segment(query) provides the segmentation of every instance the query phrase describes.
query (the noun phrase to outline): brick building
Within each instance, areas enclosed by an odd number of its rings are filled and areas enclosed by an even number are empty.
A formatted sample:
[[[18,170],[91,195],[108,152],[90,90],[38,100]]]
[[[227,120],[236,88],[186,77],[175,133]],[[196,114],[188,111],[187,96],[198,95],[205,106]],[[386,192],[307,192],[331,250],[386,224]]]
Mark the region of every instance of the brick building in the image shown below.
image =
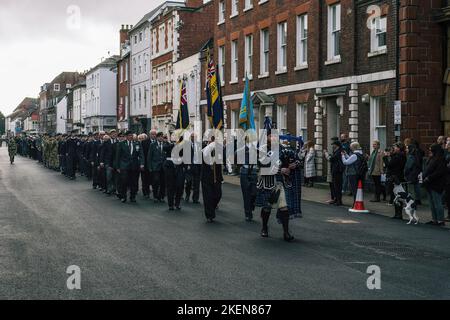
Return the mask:
[[[130,127],[130,98],[129,100],[130,92],[130,55],[131,51],[129,37],[129,30],[133,27],[128,25],[122,25],[120,32],[120,58],[117,63],[117,125],[119,130],[128,130]]]
[[[173,109],[174,93],[174,87],[178,87],[173,83],[178,80],[174,78],[174,64],[191,56],[197,53],[202,46],[211,38],[214,21],[214,7],[212,2],[203,4],[202,0],[188,0],[184,3],[178,3],[168,2],[162,5],[150,20],[152,37],[151,42],[152,90],[152,127],[162,131],[170,130],[174,126],[173,119]]]
[[[324,149],[330,148],[330,139],[342,133],[348,133],[351,139],[361,143],[366,152],[370,151],[371,140],[379,139],[384,147],[401,138],[414,137],[424,143],[431,143],[442,131],[440,112],[442,100],[442,56],[443,30],[431,19],[433,6],[441,7],[440,1],[346,0],[291,1],[287,0],[212,0],[215,13],[214,34],[214,56],[221,76],[228,128],[237,128],[245,75],[249,75],[255,110],[255,119],[258,127],[262,129],[265,116],[270,116],[277,128],[315,142],[319,175],[326,174],[322,154]],[[401,109],[401,137],[396,137],[395,106],[400,99]],[[203,95],[202,105],[207,104]]]
[[[56,125],[57,121],[56,116],[56,106],[66,94],[68,89],[70,89],[78,82],[83,79],[83,75],[77,72],[63,72],[52,81],[41,86],[41,90],[39,95],[40,101],[39,115],[40,127],[40,132],[45,133],[52,134],[56,132]]]

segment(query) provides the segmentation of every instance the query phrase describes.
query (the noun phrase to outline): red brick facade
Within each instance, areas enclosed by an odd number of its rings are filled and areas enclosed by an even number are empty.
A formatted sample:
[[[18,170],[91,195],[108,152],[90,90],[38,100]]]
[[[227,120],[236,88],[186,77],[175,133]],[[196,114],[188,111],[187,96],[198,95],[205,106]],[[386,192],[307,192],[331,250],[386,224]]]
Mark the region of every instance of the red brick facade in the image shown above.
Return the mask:
[[[222,45],[225,49],[224,85],[223,90],[228,128],[233,127],[233,118],[239,110],[244,87],[245,67],[245,36],[253,34],[253,78],[250,82],[252,92],[262,91],[275,100],[271,114],[265,111],[267,115],[271,115],[275,123],[286,123],[284,129],[293,134],[299,134],[300,125],[297,110],[302,110],[299,103],[307,105],[307,138],[315,143],[320,158],[322,150],[327,148],[331,137],[340,133],[349,133],[351,138],[360,142],[366,152],[370,151],[371,140],[381,137],[387,146],[397,139],[412,137],[424,143],[431,143],[442,131],[440,108],[443,103],[443,29],[432,18],[432,10],[441,6],[441,1],[413,0],[309,0],[293,1],[269,0],[261,4],[256,0],[252,1],[253,8],[246,11],[244,1],[239,1],[238,15],[231,13],[231,0],[225,0],[224,24],[219,22],[219,0],[213,0],[215,13],[214,34],[214,61],[219,64],[219,49]],[[308,16],[307,67],[297,67],[298,17],[304,14]],[[332,22],[331,5],[340,4],[340,59],[329,59]],[[279,23],[287,21],[287,72],[278,72]],[[261,29],[269,28],[269,76],[260,76]],[[396,100],[402,100],[402,116],[401,137],[395,137],[394,106]],[[237,81],[231,81],[232,40],[238,41],[238,63]],[[285,122],[278,118],[277,109],[281,106],[286,109]],[[321,159],[317,165],[320,172],[326,174]],[[385,21],[385,46],[380,32]],[[431,112],[423,112],[424,105]],[[259,112],[256,100],[255,112]]]

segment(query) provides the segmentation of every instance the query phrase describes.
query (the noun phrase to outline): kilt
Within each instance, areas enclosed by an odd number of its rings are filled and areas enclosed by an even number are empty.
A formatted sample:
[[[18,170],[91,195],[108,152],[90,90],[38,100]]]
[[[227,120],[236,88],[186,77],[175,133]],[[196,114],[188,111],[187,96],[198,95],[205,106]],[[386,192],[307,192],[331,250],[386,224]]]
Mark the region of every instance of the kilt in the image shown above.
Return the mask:
[[[302,172],[302,170],[295,170],[290,176],[291,185],[284,188],[286,200],[289,212],[290,219],[302,218],[301,201]],[[267,189],[258,189],[257,192],[256,203],[254,204],[258,207],[272,207],[269,201],[272,191]],[[279,182],[283,182],[282,175],[277,175],[276,179],[278,183]],[[281,223],[280,219],[277,217],[279,223]]]

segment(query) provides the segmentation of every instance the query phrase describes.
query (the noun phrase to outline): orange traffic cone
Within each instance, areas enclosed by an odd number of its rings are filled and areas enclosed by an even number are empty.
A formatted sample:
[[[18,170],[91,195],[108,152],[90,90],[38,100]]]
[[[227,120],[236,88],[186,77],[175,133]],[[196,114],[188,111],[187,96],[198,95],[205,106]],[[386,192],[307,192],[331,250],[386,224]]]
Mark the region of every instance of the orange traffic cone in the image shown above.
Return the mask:
[[[362,180],[359,180],[358,184],[358,188],[356,198],[354,205],[355,206],[351,209],[349,209],[350,212],[355,213],[369,213],[369,211],[365,209],[363,197],[363,191]]]

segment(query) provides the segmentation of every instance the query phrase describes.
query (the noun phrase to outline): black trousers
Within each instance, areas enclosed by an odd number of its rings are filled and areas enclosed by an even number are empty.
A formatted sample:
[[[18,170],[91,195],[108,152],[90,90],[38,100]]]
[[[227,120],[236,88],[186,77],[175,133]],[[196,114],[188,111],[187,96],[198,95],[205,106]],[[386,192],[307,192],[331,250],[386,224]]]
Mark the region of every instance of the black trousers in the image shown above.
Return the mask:
[[[85,167],[85,174],[86,176],[89,180],[92,179],[92,168],[91,164],[88,160],[84,159]]]
[[[135,198],[137,194],[138,190],[138,188],[139,170],[131,169],[121,169],[119,175],[120,179],[119,190],[119,194],[122,199],[126,199],[127,198],[128,190],[130,193],[130,198]]]
[[[163,200],[165,197],[166,188],[165,185],[164,170],[162,169],[159,171],[155,171],[151,173],[152,179],[152,185],[154,197],[157,200]]]
[[[106,190],[107,188],[107,178],[106,167],[100,167],[98,171],[98,177],[99,187],[102,189]]]
[[[193,196],[193,198],[192,198],[194,202],[198,202],[200,197],[200,181],[201,169],[201,165],[191,165],[189,169],[187,170],[186,175],[186,181],[185,190],[186,196],[189,200],[192,190]]]
[[[356,200],[357,191],[359,179],[359,177],[355,175],[347,175],[350,188],[350,192],[351,191],[353,195],[354,201]]]
[[[372,179],[374,183],[375,187],[375,199],[379,201],[381,196],[382,193],[383,195],[385,200],[386,196],[386,191],[384,187],[381,182],[381,176],[372,176]]]
[[[91,164],[92,171],[92,175],[93,187],[98,187],[100,185],[99,176],[98,164],[93,163],[95,164],[92,166]]]
[[[222,195],[222,182],[212,183],[207,183],[204,181],[202,181],[202,190],[204,207],[205,215],[207,219],[215,219],[216,215],[215,211],[221,199]]]
[[[333,194],[334,198],[333,198],[337,203],[342,204],[342,199],[343,179],[343,174],[340,172],[336,172],[338,173],[332,173]],[[356,193],[353,194],[356,196]]]
[[[251,218],[253,217],[253,212],[255,208],[255,203],[257,191],[257,175],[255,170],[250,171],[250,169],[245,168],[241,168],[240,179],[241,189],[243,197],[245,214],[246,217]]]
[[[166,162],[164,165],[164,175],[166,186],[169,207],[180,207],[184,186],[185,176],[184,171],[182,166],[176,166],[172,163]]]
[[[75,157],[71,155],[70,155],[66,157],[66,172],[69,177],[75,177],[76,168]]]
[[[150,173],[146,168],[145,170],[141,172],[142,194],[143,193],[144,196],[149,196],[150,194],[150,184],[151,182],[150,177]]]

